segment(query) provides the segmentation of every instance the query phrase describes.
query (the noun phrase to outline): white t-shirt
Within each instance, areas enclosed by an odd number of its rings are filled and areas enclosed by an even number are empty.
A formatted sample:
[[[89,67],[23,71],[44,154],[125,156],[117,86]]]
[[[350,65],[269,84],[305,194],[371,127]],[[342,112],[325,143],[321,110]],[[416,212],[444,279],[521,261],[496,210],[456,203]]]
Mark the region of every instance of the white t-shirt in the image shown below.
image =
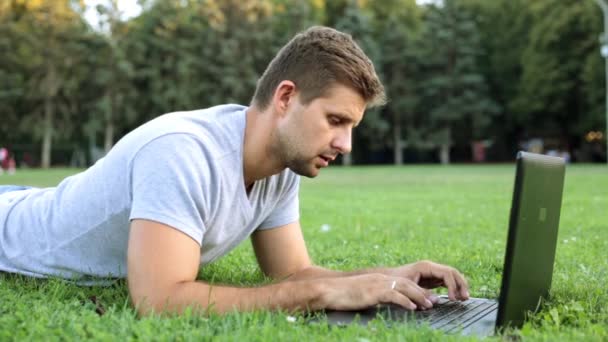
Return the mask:
[[[201,264],[206,264],[227,253],[257,229],[273,228],[297,221],[299,217],[299,176],[287,169],[280,173],[256,182],[248,195],[245,188],[243,174],[243,146],[246,121],[246,107],[235,105],[224,105],[202,110],[165,114],[139,127],[121,139],[105,157],[83,172],[65,179],[55,188],[31,189],[0,194],[0,270],[40,277],[55,276],[86,281],[101,277],[125,277],[127,248],[130,219],[152,220],[174,227],[187,235],[201,245]]]

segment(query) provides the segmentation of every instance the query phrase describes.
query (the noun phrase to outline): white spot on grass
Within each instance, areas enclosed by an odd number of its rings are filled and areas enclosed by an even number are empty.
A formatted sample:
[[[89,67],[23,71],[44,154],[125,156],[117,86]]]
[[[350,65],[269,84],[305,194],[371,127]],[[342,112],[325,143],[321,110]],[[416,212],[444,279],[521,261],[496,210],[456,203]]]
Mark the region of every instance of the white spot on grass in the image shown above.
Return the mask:
[[[374,245],[374,249],[378,249],[380,247],[378,245]]]
[[[291,323],[295,323],[296,321],[296,317],[291,316],[287,316],[286,319],[287,321]]]
[[[331,226],[328,224],[322,224],[320,228],[321,232],[329,232],[331,230]]]

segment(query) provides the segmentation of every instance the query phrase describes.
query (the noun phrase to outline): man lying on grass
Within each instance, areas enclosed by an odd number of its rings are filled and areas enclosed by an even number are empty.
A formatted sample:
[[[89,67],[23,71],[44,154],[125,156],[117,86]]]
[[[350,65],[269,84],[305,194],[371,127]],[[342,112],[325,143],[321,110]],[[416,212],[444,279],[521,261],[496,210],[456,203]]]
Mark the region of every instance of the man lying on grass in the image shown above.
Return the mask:
[[[0,199],[0,270],[37,277],[59,277],[81,281],[109,277],[127,277],[131,298],[140,314],[183,311],[186,307],[211,308],[220,313],[234,310],[277,309],[296,311],[327,309],[355,310],[381,303],[394,303],[413,310],[431,308],[436,298],[428,289],[445,285],[452,300],[465,300],[469,297],[466,279],[454,268],[426,261],[393,268],[381,268],[349,272],[334,271],[313,265],[308,255],[299,222],[299,175],[314,177],[340,154],[350,153],[352,130],[361,122],[365,109],[384,103],[384,90],[371,62],[350,36],[329,28],[313,27],[295,37],[280,50],[260,79],[250,106],[224,105],[202,110],[165,114],[139,127],[120,140],[107,155],[86,171],[65,179],[55,188],[32,188],[2,187]],[[250,235],[261,271],[277,281],[270,285],[251,288],[210,285],[196,279],[199,268],[223,256]]]

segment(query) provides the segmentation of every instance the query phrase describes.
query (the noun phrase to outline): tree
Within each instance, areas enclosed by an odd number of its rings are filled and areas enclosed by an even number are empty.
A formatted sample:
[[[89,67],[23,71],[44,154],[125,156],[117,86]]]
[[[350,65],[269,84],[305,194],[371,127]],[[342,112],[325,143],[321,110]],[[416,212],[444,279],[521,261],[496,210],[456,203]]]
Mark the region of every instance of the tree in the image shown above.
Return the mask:
[[[127,57],[124,42],[128,33],[129,25],[122,20],[117,0],[111,0],[105,5],[100,4],[96,6],[100,18],[101,30],[97,34],[101,41],[97,55],[102,58],[96,59],[97,71],[95,81],[100,90],[100,95],[96,102],[96,111],[102,114],[104,130],[104,152],[107,153],[113,145],[117,127],[122,127],[134,121],[135,114],[130,100],[135,96],[132,81],[134,72],[132,64]],[[98,124],[93,124],[88,127],[91,135],[96,133]],[[93,122],[97,123],[97,119],[92,118]]]
[[[480,0],[461,0],[461,4],[472,16],[477,26],[483,53],[478,56],[478,68],[488,83],[490,97],[498,104],[499,113],[493,117],[492,122],[488,128],[488,132],[493,140],[493,149],[496,153],[495,158],[500,154],[505,155],[511,160],[517,148],[517,144],[522,127],[521,122],[516,119],[519,115],[517,109],[513,105],[513,100],[516,96],[523,72],[522,57],[524,51],[529,42],[529,34],[533,21],[530,7],[533,2],[526,0],[496,0],[492,1]]]
[[[76,49],[77,37],[86,29],[80,15],[74,11],[69,1],[35,2],[12,1],[2,9],[6,19],[13,21],[9,24],[12,36],[7,37],[11,42],[12,52],[9,58],[21,74],[17,79],[23,88],[16,90],[28,104],[18,109],[29,113],[18,113],[21,129],[33,130],[34,136],[42,140],[41,156],[42,167],[47,168],[51,165],[51,153],[53,137],[60,135],[67,137],[70,133],[70,114],[65,107],[65,98],[73,96],[65,86],[74,80],[70,70],[79,61]],[[64,126],[61,131],[56,128]]]
[[[558,138],[561,144],[560,148],[576,149],[583,139],[584,134],[589,130],[601,129],[602,115],[600,97],[597,92],[601,90],[599,75],[601,75],[601,60],[597,46],[597,33],[601,32],[600,13],[592,1],[579,1],[571,0],[561,1],[545,0],[531,5],[533,21],[528,44],[522,56],[523,74],[518,86],[512,105],[516,110],[518,122],[527,129],[527,133],[549,138]]]
[[[23,69],[23,65],[20,60],[20,53],[14,49],[16,41],[22,39],[24,35],[21,32],[16,20],[19,12],[13,9],[14,3],[4,3],[0,8],[0,113],[2,113],[2,120],[0,120],[0,146],[7,146],[9,142],[18,138],[20,132],[16,128],[19,124],[19,108],[26,106],[23,100],[26,90],[26,81],[25,77],[26,73]]]
[[[255,87],[256,81],[274,51],[273,19],[272,14],[275,9],[270,1],[216,1],[208,0],[203,2],[161,1],[155,2],[134,21],[133,29],[130,34],[127,50],[135,70],[134,80],[136,87],[148,95],[137,99],[136,106],[144,113],[140,120],[147,119],[168,111],[206,107],[228,102],[248,103]]]
[[[418,85],[423,80],[420,71],[421,59],[420,48],[421,12],[415,1],[405,0],[393,0],[381,2],[371,2],[370,7],[375,15],[374,31],[378,46],[382,47],[377,57],[383,82],[386,88],[388,103],[382,110],[383,117],[392,130],[392,144],[395,164],[400,166],[403,162],[403,150],[408,146],[421,147],[421,143],[417,138],[415,125],[416,108],[420,100],[420,89]]]
[[[484,138],[486,128],[498,110],[496,103],[488,95],[487,84],[484,77],[480,72],[477,59],[482,52],[476,25],[469,13],[454,0],[445,0],[442,6],[432,5],[428,6],[425,16],[425,29],[423,35],[424,65],[424,77],[423,100],[418,113],[429,113],[418,118],[419,122],[417,129],[434,145],[439,147],[439,158],[442,164],[450,163],[450,148],[455,144],[468,145],[472,139]]]
[[[361,9],[357,1],[350,1],[344,9],[344,14],[338,18],[335,27],[337,29],[350,34],[372,61],[376,61],[376,69],[379,65],[377,62],[380,54],[378,45],[377,45],[373,36],[373,28],[371,23],[372,19],[370,15]],[[379,121],[383,119],[377,115],[377,110],[368,111],[364,124],[360,129],[364,134],[372,128],[381,126],[382,125]],[[352,164],[352,154],[348,153],[341,158],[344,165],[348,165]],[[351,137],[353,141],[356,139]]]

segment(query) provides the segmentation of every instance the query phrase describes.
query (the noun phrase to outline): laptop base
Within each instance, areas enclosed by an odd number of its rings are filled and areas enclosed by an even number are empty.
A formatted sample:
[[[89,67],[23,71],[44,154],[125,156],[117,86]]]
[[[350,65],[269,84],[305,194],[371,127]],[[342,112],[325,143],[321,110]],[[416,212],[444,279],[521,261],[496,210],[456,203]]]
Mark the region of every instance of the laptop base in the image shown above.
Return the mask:
[[[389,324],[400,323],[404,322],[419,325],[426,325],[433,329],[437,329],[450,333],[456,333],[464,335],[489,336],[494,334],[497,314],[498,303],[494,300],[479,298],[472,298],[463,302],[456,302],[450,301],[444,296],[440,296],[439,301],[432,309],[423,311],[410,311],[396,305],[382,305],[358,311],[329,311],[325,312],[328,323],[332,325],[342,325],[357,324],[366,325],[374,319],[380,319]]]

